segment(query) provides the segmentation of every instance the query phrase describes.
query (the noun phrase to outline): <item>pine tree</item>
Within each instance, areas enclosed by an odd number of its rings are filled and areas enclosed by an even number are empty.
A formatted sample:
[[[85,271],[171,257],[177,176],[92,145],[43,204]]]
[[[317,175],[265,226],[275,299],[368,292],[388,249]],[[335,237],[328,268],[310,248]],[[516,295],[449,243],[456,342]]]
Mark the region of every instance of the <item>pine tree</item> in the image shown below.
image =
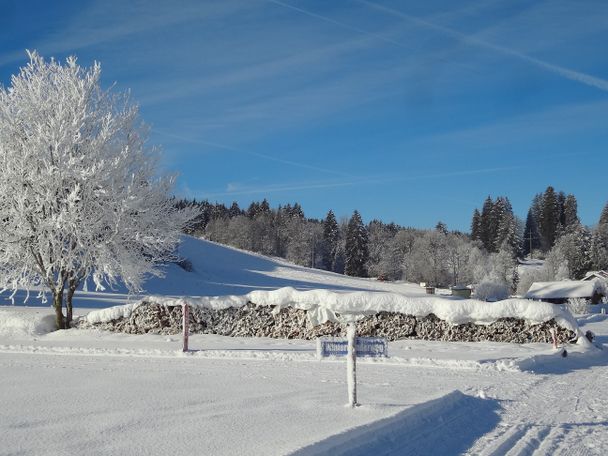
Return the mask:
[[[487,251],[492,251],[493,247],[494,236],[495,222],[493,218],[494,210],[494,203],[489,195],[484,202],[482,209],[480,223],[480,240],[482,241],[483,245]]]
[[[492,213],[492,218],[493,224],[491,232],[491,252],[498,252],[507,238],[510,247],[513,247],[513,243],[515,239],[515,220],[513,214],[511,205],[507,197],[497,197],[494,203]]]
[[[558,223],[558,227],[561,227],[562,233],[566,225],[565,216],[565,209],[564,211],[565,206],[566,196],[564,192],[560,191],[557,195],[557,203],[558,217],[559,221]]]
[[[255,216],[259,213],[260,209],[260,205],[256,202],[252,202],[248,208],[246,212],[247,217],[251,219],[255,218]]]
[[[366,277],[365,265],[368,259],[368,238],[367,231],[363,223],[359,212],[355,210],[348,224],[346,233],[345,246],[345,274],[351,276]]]
[[[599,225],[608,225],[608,203],[606,203],[601,213],[599,221]]]
[[[608,202],[604,207],[601,213],[598,225],[593,233],[591,243],[591,251],[592,267],[597,270],[608,270]]]
[[[471,240],[475,241],[480,240],[481,232],[481,216],[479,210],[476,208],[474,211],[471,224]]]
[[[323,222],[323,240],[324,246],[323,265],[326,270],[335,271],[336,256],[337,256],[339,245],[339,227],[333,211],[329,210],[325,219]]]
[[[524,231],[524,235],[522,245],[522,252],[524,256],[531,254],[536,249],[540,248],[540,237],[538,231],[538,227],[536,219],[534,216],[533,210],[534,209],[530,208],[527,215]]]
[[[578,228],[580,221],[578,217],[577,208],[577,201],[574,195],[570,194],[566,196],[564,201],[563,212],[563,223],[565,232],[570,232]]]
[[[293,207],[291,209],[290,216],[292,217],[305,218],[304,213],[299,203],[295,203]]]
[[[237,202],[235,201],[234,201],[228,211],[228,216],[231,218],[233,218],[237,216],[242,215],[242,212]]]
[[[449,234],[448,233],[448,229],[447,226],[444,222],[440,221],[436,224],[435,228],[436,230],[437,231],[445,235]]]
[[[497,250],[504,249],[510,251],[514,259],[517,255],[519,250],[519,242],[517,232],[516,220],[512,212],[507,211],[499,222],[497,238],[497,245],[501,245]]]
[[[271,212],[271,210],[268,202],[265,197],[262,202],[259,206],[259,213],[269,215]]]
[[[559,212],[558,199],[553,187],[549,186],[543,195],[542,200],[541,211],[539,223],[539,230],[541,237],[541,249],[546,252],[550,250],[554,244],[558,233],[559,219],[560,215]]]

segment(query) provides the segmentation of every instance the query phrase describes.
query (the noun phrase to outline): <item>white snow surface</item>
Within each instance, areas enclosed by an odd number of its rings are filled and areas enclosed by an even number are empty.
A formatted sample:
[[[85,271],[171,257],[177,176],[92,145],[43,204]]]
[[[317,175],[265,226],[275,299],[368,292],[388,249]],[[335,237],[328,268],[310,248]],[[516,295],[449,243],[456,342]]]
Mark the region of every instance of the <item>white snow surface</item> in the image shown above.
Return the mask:
[[[63,330],[41,335],[0,333],[0,426],[1,454],[56,455],[87,454],[176,455],[293,454],[305,455],[434,454],[449,455],[534,454],[543,455],[566,454],[603,455],[608,447],[608,396],[602,393],[608,386],[608,317],[596,314],[578,319],[583,330],[593,330],[602,349],[569,345],[566,359],[549,344],[459,343],[404,340],[390,343],[388,359],[358,359],[357,370],[359,408],[347,408],[346,368],[344,359],[316,360],[314,341],[191,335],[191,352],[182,354],[179,336],[117,334],[93,330]],[[26,321],[53,317],[50,309],[16,307],[7,309]],[[81,316],[89,310],[76,309]]]
[[[608,441],[608,317],[596,314],[577,319],[581,330],[596,333],[595,345],[568,346],[565,358],[549,344],[465,343],[410,340],[391,342],[387,359],[361,359],[357,360],[358,408],[348,409],[345,359],[316,359],[315,341],[190,335],[190,352],[183,354],[179,336],[135,335],[76,329],[52,331],[53,312],[49,308],[16,306],[0,309],[0,454],[55,455],[91,454],[172,455],[212,454],[217,455],[348,454],[352,456],[375,454],[411,454],[472,455],[523,454],[547,455],[562,454],[605,455]],[[160,295],[159,300],[180,299],[183,295],[198,296],[198,304],[213,307],[237,305],[255,289],[258,300],[265,293],[266,304],[293,300],[296,305],[310,305],[305,290],[324,289],[341,296],[332,305],[361,310],[355,292],[385,292],[372,300],[383,306],[424,306],[469,306],[468,315],[476,315],[470,301],[428,296],[416,285],[350,278],[300,267],[188,237],[179,252],[192,260],[196,270],[192,274],[170,264],[165,281],[156,278],[147,283],[146,294]],[[95,307],[124,303],[129,297],[123,289],[108,293],[80,293],[75,314],[85,316]],[[475,317],[481,320],[499,315],[499,304],[520,312],[518,301],[482,304],[495,314]],[[538,306],[530,318],[541,320],[547,316],[544,303],[530,303]],[[127,313],[134,307],[120,306],[108,312]],[[454,311],[457,319],[463,316],[462,309]],[[296,290],[278,290],[287,286]]]
[[[55,320],[54,315],[49,313],[46,309],[37,308],[24,310],[23,308],[18,308],[0,307],[0,335],[8,336],[31,335],[41,335],[55,330]]]
[[[475,300],[436,296],[431,297],[421,296],[414,297],[396,293],[359,291],[355,292],[339,292],[328,290],[317,290],[299,291],[289,286],[275,290],[256,290],[242,296],[169,298],[156,296],[145,298],[147,301],[169,305],[180,305],[186,301],[191,305],[215,309],[244,306],[248,301],[261,306],[277,306],[276,310],[286,306],[291,306],[308,311],[308,317],[313,325],[321,324],[327,321],[341,321],[336,314],[362,316],[383,311],[395,312],[422,317],[433,313],[439,318],[455,325],[464,323],[489,324],[501,318],[512,317],[523,319],[533,324],[541,323],[554,318],[560,326],[576,331],[578,326],[571,314],[561,307],[547,303],[521,299],[511,299],[491,303]],[[128,317],[132,311],[140,302],[90,312],[86,319],[91,323],[107,322],[122,317]]]

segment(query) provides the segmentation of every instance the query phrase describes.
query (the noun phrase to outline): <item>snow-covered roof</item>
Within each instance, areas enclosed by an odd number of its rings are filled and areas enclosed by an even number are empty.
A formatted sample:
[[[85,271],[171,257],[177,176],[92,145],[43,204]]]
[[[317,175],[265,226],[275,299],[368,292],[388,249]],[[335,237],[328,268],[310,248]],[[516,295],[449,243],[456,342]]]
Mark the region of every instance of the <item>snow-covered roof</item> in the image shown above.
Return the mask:
[[[598,280],[582,281],[566,281],[544,282],[534,282],[524,297],[531,299],[553,299],[576,298],[590,298],[596,293],[606,294],[605,286]]]
[[[597,278],[605,280],[608,280],[608,272],[603,270],[599,270],[601,271],[591,271],[587,272],[585,276],[582,280],[587,281],[589,281]]]

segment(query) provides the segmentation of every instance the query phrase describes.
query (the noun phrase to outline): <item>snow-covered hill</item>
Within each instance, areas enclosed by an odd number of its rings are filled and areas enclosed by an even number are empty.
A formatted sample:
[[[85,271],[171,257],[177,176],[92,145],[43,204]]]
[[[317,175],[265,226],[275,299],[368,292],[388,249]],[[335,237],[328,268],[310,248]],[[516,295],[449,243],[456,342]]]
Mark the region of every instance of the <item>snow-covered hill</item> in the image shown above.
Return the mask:
[[[325,289],[337,291],[388,291],[411,296],[421,296],[425,294],[425,290],[414,284],[382,282],[372,279],[364,279],[349,277],[325,271],[298,266],[281,259],[268,257],[244,251],[190,236],[184,236],[178,254],[192,263],[192,271],[187,271],[175,263],[164,266],[165,278],[152,277],[144,285],[144,290],[136,296],[129,296],[126,289],[121,287],[103,292],[83,291],[78,292],[75,297],[75,305],[79,307],[105,307],[139,299],[142,295],[181,296],[210,296],[243,295],[255,290],[272,290],[289,286],[298,290]],[[15,297],[15,304],[22,304],[25,298],[25,293],[18,293]],[[41,301],[33,296],[28,301],[28,305],[39,305]],[[0,304],[10,304],[6,292]],[[89,283],[89,289],[93,289],[93,285]]]

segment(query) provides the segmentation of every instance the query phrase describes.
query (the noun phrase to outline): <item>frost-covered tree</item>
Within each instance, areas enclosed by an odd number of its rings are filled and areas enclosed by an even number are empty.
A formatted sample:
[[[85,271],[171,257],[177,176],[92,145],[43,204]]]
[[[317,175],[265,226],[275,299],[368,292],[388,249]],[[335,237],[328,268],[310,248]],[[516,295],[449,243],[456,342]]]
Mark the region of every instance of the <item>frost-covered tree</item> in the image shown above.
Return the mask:
[[[355,210],[347,225],[345,240],[345,275],[363,277],[367,275],[366,266],[369,254],[368,249],[368,234],[360,216],[359,212]]]
[[[393,266],[393,278],[396,280],[401,279],[410,280],[410,274],[409,265],[416,239],[419,235],[417,230],[410,228],[398,230],[392,241],[391,255],[391,259],[390,261]]]
[[[394,279],[397,273],[395,268],[398,268],[395,262],[393,240],[398,230],[395,224],[385,224],[378,220],[374,220],[369,223],[367,230],[368,234],[368,252],[367,271],[370,276],[374,277],[382,277]]]
[[[569,270],[569,278],[574,279],[582,279],[587,271],[591,268],[591,233],[580,224],[576,229],[571,229],[571,231],[559,238],[555,245],[553,250],[559,250],[567,262]]]
[[[471,243],[465,236],[452,233],[447,235],[446,246],[446,251],[445,258],[447,267],[451,276],[450,284],[454,285],[461,284],[468,279],[466,272],[467,272],[467,265],[471,248]]]
[[[51,291],[58,329],[69,326],[72,315],[72,298],[78,287],[86,284],[89,278],[99,290],[123,281],[130,290],[140,290],[146,274],[162,275],[157,263],[173,259],[180,233],[194,213],[179,210],[168,196],[173,183],[173,177],[157,177],[156,152],[145,145],[147,130],[139,118],[138,108],[125,95],[102,89],[100,85],[101,68],[97,62],[89,69],[79,66],[72,56],[63,65],[53,60],[47,61],[34,52],[29,54],[30,62],[12,77],[10,87],[0,87],[0,162],[2,173],[0,184],[0,282],[5,289],[44,287]]]
[[[450,276],[446,259],[447,249],[447,236],[436,230],[427,231],[417,238],[412,249],[412,253],[408,259],[408,280],[412,280],[418,282],[426,282],[435,286],[446,285],[450,280]]]
[[[601,224],[593,231],[591,242],[591,255],[592,267],[597,270],[604,270],[608,269],[608,224]]]

